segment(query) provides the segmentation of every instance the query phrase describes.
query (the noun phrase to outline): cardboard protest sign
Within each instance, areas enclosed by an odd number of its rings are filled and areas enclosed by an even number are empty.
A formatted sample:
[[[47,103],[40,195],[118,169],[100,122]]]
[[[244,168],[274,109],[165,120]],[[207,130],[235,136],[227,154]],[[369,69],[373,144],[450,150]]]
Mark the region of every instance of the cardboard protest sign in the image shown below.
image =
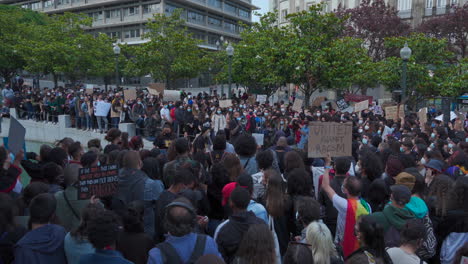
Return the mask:
[[[256,101],[256,95],[251,95],[248,97],[248,101],[250,105],[254,105]]]
[[[86,88],[86,89],[85,93],[90,95],[94,93],[94,89],[92,88],[88,89],[90,88]]]
[[[333,157],[344,156],[351,156],[352,148],[352,123],[335,123],[317,122],[313,122],[309,127],[308,152],[308,157],[314,158],[325,157],[329,154]]]
[[[257,96],[256,100],[261,104],[265,104],[265,103],[267,100],[267,95],[257,95]]]
[[[252,133],[252,135],[255,139],[258,146],[263,146],[264,144],[264,134],[256,133]]]
[[[135,100],[137,97],[136,90],[134,89],[127,89],[129,90],[124,90],[124,96],[125,100]]]
[[[369,108],[369,102],[368,100],[364,100],[364,101],[359,102],[354,105],[354,111],[356,112],[360,112]]]
[[[106,165],[104,166],[89,168],[80,168],[79,173],[78,199],[82,200],[91,198],[91,196],[102,197],[110,196],[116,193],[118,186],[118,165]]]
[[[394,120],[394,121],[398,119],[398,106],[388,106],[390,107],[385,107],[385,115],[387,120]]]
[[[176,102],[176,101],[180,101],[180,91],[174,90],[164,90],[163,99],[163,101],[167,102],[171,101]]]
[[[292,107],[292,110],[296,112],[301,112],[302,110],[303,101],[302,99],[298,99],[296,98]]]
[[[425,124],[426,122],[427,124],[427,107],[425,107],[421,109],[418,112],[418,118],[420,122],[421,125]]]
[[[384,98],[376,100],[378,101],[378,105],[383,106],[383,104],[388,103],[392,103],[392,99],[390,98]]]
[[[341,99],[336,101],[337,107],[340,111],[342,111],[350,106],[348,104],[344,99]]]
[[[405,116],[405,105],[399,105],[398,112],[398,117],[403,120]]]
[[[10,125],[8,137],[8,150],[15,155],[22,149],[25,143],[25,138],[26,130],[22,124],[17,120],[13,117],[10,117]]]
[[[232,100],[220,100],[219,103],[219,107],[223,108],[227,108],[232,106]]]
[[[158,94],[162,93],[165,89],[165,83],[150,83],[148,88],[150,88],[147,90],[154,90],[158,92]]]
[[[312,106],[316,106],[316,107],[320,106],[323,101],[325,101],[326,97],[322,96],[318,97],[316,97],[313,102],[312,105]]]

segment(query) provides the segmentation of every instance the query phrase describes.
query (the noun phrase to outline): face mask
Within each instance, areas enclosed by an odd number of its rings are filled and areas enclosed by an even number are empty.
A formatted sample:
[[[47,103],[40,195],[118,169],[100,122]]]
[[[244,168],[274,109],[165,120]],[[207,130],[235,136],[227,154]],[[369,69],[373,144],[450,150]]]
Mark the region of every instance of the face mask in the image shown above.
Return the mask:
[[[171,105],[173,104],[169,104],[169,107],[173,106]]]
[[[315,114],[317,115],[315,116],[321,116],[321,113],[319,112]]]
[[[281,112],[285,112],[285,109],[281,109]]]
[[[81,100],[84,100],[84,97],[81,97]]]
[[[434,143],[431,143],[430,146],[432,149],[435,147]]]
[[[435,133],[431,133],[431,138],[435,138],[436,136],[436,134]]]
[[[186,110],[189,112],[191,112],[193,110],[189,108],[189,109]]]
[[[369,130],[369,126],[365,126],[364,128],[365,130]]]
[[[141,105],[143,103],[139,101],[138,104]]]
[[[220,112],[218,109],[217,114],[221,114],[221,110]]]
[[[468,142],[468,136],[466,139],[465,137],[465,142]]]
[[[367,138],[363,138],[362,141],[363,144],[366,145],[368,144],[368,142]]]
[[[98,167],[101,166],[100,161],[98,161],[97,165]]]
[[[358,132],[361,133],[363,132],[363,129],[358,129]]]
[[[59,92],[58,96],[62,96],[61,92],[60,94]]]
[[[358,123],[361,124],[364,122],[361,120],[359,120]]]
[[[284,121],[280,121],[280,124],[283,125],[284,123]]]
[[[379,130],[377,131],[378,135],[381,135],[383,133]]]
[[[356,173],[360,173],[360,168],[359,164],[356,164],[355,167],[355,171]]]
[[[437,124],[433,123],[431,124],[431,128],[433,128],[437,126],[435,125]]]
[[[426,161],[424,157],[423,158],[422,157],[420,161],[422,165],[425,165],[426,163]],[[423,173],[422,175],[424,175]]]
[[[205,118],[209,118],[209,115],[206,115]]]
[[[181,109],[183,109],[183,106],[178,107]]]
[[[400,152],[405,152],[404,148],[402,147],[400,147]]]
[[[47,93],[48,96],[50,96],[50,93]]]
[[[230,107],[229,112],[232,112],[234,110],[231,108]]]
[[[163,107],[166,109],[169,107],[166,105]]]
[[[239,117],[235,118],[239,121],[241,120],[241,117]]]
[[[126,108],[129,106],[125,105],[122,107]]]
[[[269,113],[264,113],[265,116],[268,116]]]

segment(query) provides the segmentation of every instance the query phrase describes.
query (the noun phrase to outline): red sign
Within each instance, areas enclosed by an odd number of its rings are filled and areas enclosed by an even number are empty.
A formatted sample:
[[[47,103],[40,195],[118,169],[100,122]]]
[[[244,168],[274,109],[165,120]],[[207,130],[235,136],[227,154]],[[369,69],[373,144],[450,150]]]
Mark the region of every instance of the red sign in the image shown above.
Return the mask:
[[[344,97],[346,101],[357,102],[361,102],[365,100],[369,100],[369,105],[372,105],[373,97],[373,96],[362,95],[352,94],[346,94]]]

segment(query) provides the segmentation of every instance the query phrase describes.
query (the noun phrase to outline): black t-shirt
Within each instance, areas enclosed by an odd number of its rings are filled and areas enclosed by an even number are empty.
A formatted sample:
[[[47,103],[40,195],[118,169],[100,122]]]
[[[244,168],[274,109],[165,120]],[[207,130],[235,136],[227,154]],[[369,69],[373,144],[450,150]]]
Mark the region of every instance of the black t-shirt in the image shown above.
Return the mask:
[[[0,235],[0,258],[2,263],[12,263],[14,259],[14,247],[17,242],[27,233],[27,230],[23,227],[18,226],[11,231],[6,231],[1,234]]]

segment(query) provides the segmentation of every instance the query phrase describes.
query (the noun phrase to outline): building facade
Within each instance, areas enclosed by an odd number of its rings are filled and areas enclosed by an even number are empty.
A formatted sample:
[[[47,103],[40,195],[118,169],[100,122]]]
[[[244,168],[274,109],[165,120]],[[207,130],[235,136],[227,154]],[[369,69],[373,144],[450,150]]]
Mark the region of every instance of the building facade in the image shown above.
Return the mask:
[[[201,39],[203,48],[216,49],[220,41],[236,41],[240,39],[240,33],[243,28],[242,24],[250,24],[252,20],[252,10],[258,9],[248,0],[0,0],[0,4],[12,4],[49,14],[57,14],[68,12],[84,13],[93,18],[93,25],[89,31],[96,34],[102,32],[114,38],[118,41],[130,44],[136,44],[144,42],[141,38],[142,34],[146,32],[145,24],[156,13],[170,14],[177,8],[183,9],[182,17],[187,21],[187,25],[194,38]]]
[[[389,4],[395,7],[398,11],[399,16],[410,23],[412,27],[418,26],[425,19],[431,18],[431,17],[445,14],[450,11],[450,6],[457,5],[463,6],[468,0],[384,0]],[[270,0],[270,11],[274,11],[278,12],[279,25],[283,25],[288,23],[286,17],[289,14],[302,11],[307,10],[310,5],[322,2],[326,3],[325,11],[330,12],[337,10],[340,6],[344,8],[353,8],[358,6],[362,2],[359,0],[326,0],[322,1],[318,0]]]

